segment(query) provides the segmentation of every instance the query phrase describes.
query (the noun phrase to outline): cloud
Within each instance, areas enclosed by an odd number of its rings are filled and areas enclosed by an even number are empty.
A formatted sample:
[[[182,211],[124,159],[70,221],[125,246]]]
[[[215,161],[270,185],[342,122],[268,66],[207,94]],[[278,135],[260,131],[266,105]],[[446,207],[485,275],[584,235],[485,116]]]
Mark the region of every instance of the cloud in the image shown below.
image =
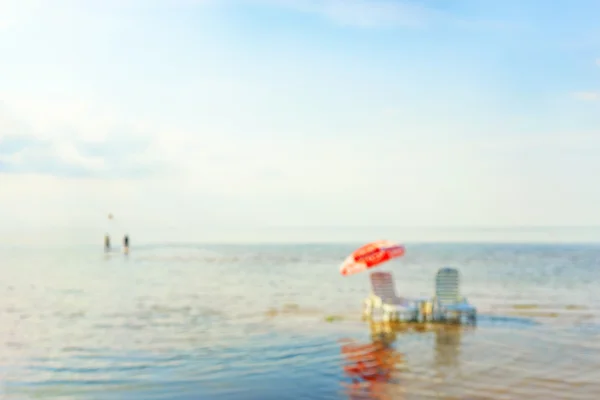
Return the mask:
[[[410,2],[383,0],[318,0],[316,1],[294,1],[288,3],[298,9],[307,12],[320,14],[342,25],[347,25],[367,27],[380,26],[401,26],[414,27],[424,25],[432,17],[433,11]]]
[[[219,119],[212,121],[207,118],[184,128],[178,127],[176,119],[170,117],[164,126],[156,118],[146,121],[123,117],[97,104],[50,97],[46,99],[6,96],[5,105],[0,108],[0,172],[15,174],[36,174],[75,178],[129,179],[173,177],[182,185],[204,193],[213,193],[225,196],[235,196],[243,193],[249,196],[281,196],[282,191],[287,196],[303,196],[313,190],[332,194],[352,190],[374,171],[369,162],[389,157],[387,149],[378,149],[377,153],[363,154],[364,139],[351,137],[340,140],[336,136],[321,137],[316,143],[314,135],[265,134],[273,117],[255,121],[257,134],[248,134],[249,124],[242,119],[239,125],[229,127]],[[413,157],[404,156],[407,162]]]
[[[115,145],[109,141],[98,146],[94,146],[93,151],[89,151],[89,144],[78,140],[54,140],[46,141],[28,137],[18,136],[0,141],[0,160],[2,164],[0,172],[13,173],[30,173],[68,177],[111,178],[131,179],[151,176],[160,172],[157,165],[145,165],[141,162],[136,162],[123,152],[127,151],[143,151],[144,147],[135,147],[125,148],[115,154],[109,149]]]
[[[31,173],[69,177],[126,178],[139,178],[157,173],[163,166],[156,160],[150,160],[145,157],[154,137],[153,132],[137,128],[134,124],[104,117],[93,113],[83,113],[84,109],[94,109],[80,103],[75,106],[56,101],[48,104],[22,103],[18,107],[0,106],[0,172],[11,173]]]
[[[363,27],[379,27],[394,26],[417,27],[422,26],[430,20],[434,11],[412,2],[389,0],[244,0],[245,3],[264,5],[281,8],[285,8],[304,13],[318,15],[341,25]]]
[[[583,101],[598,101],[600,98],[600,92],[596,91],[579,91],[572,94],[575,99]]]
[[[503,31],[513,32],[522,28],[513,22],[499,21],[487,18],[462,18],[439,6],[434,6],[423,2],[399,0],[244,0],[250,3],[265,4],[276,7],[283,7],[309,14],[318,15],[340,25],[367,28],[382,28],[395,27],[418,28],[440,24],[447,24],[460,29]]]
[[[597,58],[595,61],[596,66],[600,67],[600,58]]]
[[[108,13],[115,16],[122,12],[134,10],[157,11],[161,9],[185,8],[189,9],[198,7],[236,5],[242,3],[290,9],[301,13],[317,15],[340,25],[366,28],[399,27],[417,28],[438,24],[449,24],[460,29],[491,30],[513,31],[518,28],[513,24],[485,18],[460,18],[455,13],[448,11],[448,7],[435,6],[425,2],[401,0],[147,0],[108,0],[100,2],[67,0],[59,0],[49,3],[37,0],[0,0],[0,29],[7,28],[23,23],[33,23],[34,16],[41,21],[47,19],[49,15],[62,15],[64,20],[73,23],[73,19],[86,18]],[[84,13],[72,14],[83,10]]]

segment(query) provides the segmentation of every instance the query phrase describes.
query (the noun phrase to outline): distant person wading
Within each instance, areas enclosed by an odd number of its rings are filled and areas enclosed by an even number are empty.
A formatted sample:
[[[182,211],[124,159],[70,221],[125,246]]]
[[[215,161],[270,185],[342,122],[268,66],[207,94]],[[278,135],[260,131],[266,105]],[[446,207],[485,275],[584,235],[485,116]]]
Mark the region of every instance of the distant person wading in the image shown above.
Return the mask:
[[[104,244],[105,252],[109,252],[110,250],[110,238],[107,233],[104,238]]]
[[[129,239],[128,235],[125,235],[123,240],[124,252],[127,254],[129,251]]]

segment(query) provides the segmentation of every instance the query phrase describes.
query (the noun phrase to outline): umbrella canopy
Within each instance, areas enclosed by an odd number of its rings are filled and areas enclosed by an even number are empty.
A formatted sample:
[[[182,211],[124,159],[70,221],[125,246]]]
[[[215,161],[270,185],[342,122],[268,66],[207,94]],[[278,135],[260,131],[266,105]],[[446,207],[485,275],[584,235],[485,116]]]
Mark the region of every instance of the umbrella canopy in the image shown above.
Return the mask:
[[[405,254],[405,249],[402,245],[386,240],[381,240],[367,244],[356,250],[343,261],[340,270],[341,274],[345,276],[357,273],[372,268],[392,259],[400,257]]]

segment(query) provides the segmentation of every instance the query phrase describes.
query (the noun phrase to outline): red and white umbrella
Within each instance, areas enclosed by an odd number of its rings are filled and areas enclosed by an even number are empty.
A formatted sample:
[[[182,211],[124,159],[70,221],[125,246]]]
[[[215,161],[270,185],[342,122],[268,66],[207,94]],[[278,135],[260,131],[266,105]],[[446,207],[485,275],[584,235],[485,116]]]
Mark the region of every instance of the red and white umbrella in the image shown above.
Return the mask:
[[[379,265],[394,258],[402,257],[405,253],[405,249],[404,246],[388,240],[380,240],[365,245],[356,250],[344,260],[340,269],[340,273],[345,276],[361,272]]]

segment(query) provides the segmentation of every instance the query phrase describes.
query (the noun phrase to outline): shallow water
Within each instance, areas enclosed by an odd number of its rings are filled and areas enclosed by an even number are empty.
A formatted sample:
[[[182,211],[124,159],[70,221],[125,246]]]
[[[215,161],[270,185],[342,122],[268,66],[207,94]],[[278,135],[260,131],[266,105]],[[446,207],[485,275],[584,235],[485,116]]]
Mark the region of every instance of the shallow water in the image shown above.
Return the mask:
[[[435,270],[448,264],[461,268],[463,293],[480,309],[479,323],[475,328],[423,327],[419,330],[375,325],[360,321],[361,301],[368,292],[367,274],[341,278],[337,265],[356,246],[318,245],[231,246],[202,245],[136,246],[128,257],[118,252],[107,256],[94,248],[0,249],[0,295],[0,399],[331,399],[354,398],[405,399],[595,399],[600,389],[600,298],[598,292],[600,273],[600,246],[578,245],[412,245],[403,260],[389,263],[385,269],[394,271],[399,292],[409,296],[432,295]],[[351,385],[339,339],[353,338],[366,344],[382,332],[402,361],[392,370],[390,379],[358,388]],[[325,321],[335,315],[334,323]]]

